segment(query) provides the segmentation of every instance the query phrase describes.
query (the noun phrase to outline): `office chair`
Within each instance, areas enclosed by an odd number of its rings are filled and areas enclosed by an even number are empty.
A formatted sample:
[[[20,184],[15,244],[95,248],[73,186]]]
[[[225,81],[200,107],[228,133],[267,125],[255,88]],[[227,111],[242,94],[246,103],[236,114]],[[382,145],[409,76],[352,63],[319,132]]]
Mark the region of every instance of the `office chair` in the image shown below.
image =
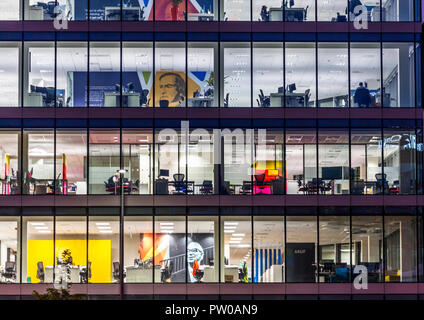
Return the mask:
[[[60,13],[55,13],[55,8],[60,5],[58,1],[49,1],[46,6],[46,13],[50,15],[53,19],[57,17]]]
[[[9,281],[10,282],[14,282],[16,279],[16,263],[11,261],[6,261],[5,264],[5,269],[1,272],[2,277],[6,279],[6,283],[8,279]]]
[[[386,179],[387,175],[385,174],[379,173],[375,175],[376,181],[376,190],[378,194],[382,194],[389,189],[388,188],[388,183]]]
[[[40,280],[41,283],[43,283],[45,279],[45,276],[43,262],[39,261],[41,262],[37,262],[37,271],[36,278]]]
[[[186,185],[186,181],[184,181],[185,175],[181,173],[178,173],[173,175],[175,191],[174,190],[173,194],[185,194],[191,192],[193,191],[191,190],[189,190]]]
[[[225,195],[229,195],[234,194],[234,190],[230,187],[230,182],[228,181],[223,181],[220,189],[220,194]]]
[[[259,106],[264,107],[269,107],[270,105],[270,97],[265,96],[262,89],[258,90],[260,91],[259,96],[258,94],[261,105]]]
[[[202,185],[200,189],[200,193],[203,195],[213,194],[213,184],[211,180],[204,180]]]
[[[243,182],[242,186],[240,190],[240,194],[244,194],[243,195],[247,194],[251,194],[252,192],[252,185],[251,181],[243,181]]]
[[[82,269],[80,273],[79,274],[81,278],[81,283],[88,283],[88,281],[91,277],[91,263],[92,262],[88,261],[87,267]],[[118,263],[118,275],[119,273],[119,261]],[[119,280],[119,275],[118,278]]]
[[[305,9],[305,13],[304,20],[307,20],[307,16],[309,5],[307,5]]]
[[[162,270],[161,275],[161,282],[164,283],[171,279],[172,274],[174,270],[174,263],[172,260],[168,260],[166,264],[164,269]]]
[[[393,183],[392,187],[389,188],[389,193],[394,195],[398,195],[400,191],[400,181],[398,180],[394,180]]]
[[[120,262],[116,261],[118,262],[113,262],[113,277],[118,283],[120,280]],[[126,275],[124,271],[123,272],[123,277],[124,279]]]
[[[259,193],[257,194],[263,194],[263,189],[265,189],[265,175],[263,172],[262,174],[258,174],[254,175],[256,182],[256,187],[260,188],[259,189]]]
[[[224,100],[224,107],[229,107],[229,93],[227,93]]]

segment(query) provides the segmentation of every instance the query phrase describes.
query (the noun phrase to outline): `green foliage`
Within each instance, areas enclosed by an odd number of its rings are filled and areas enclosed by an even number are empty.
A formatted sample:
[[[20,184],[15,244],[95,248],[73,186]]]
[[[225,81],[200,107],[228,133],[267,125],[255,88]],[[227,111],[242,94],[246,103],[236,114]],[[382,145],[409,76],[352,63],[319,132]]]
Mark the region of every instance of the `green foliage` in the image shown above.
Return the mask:
[[[71,251],[69,249],[65,249],[62,253],[62,260],[64,264],[72,264],[72,258]]]
[[[46,293],[42,294],[41,294],[34,290],[32,294],[36,300],[82,300],[86,299],[86,295],[82,294],[70,294],[69,290],[63,289],[48,288]]]
[[[214,74],[213,70],[210,74],[210,76],[208,80],[206,81],[208,85],[208,86],[213,87],[214,85]]]

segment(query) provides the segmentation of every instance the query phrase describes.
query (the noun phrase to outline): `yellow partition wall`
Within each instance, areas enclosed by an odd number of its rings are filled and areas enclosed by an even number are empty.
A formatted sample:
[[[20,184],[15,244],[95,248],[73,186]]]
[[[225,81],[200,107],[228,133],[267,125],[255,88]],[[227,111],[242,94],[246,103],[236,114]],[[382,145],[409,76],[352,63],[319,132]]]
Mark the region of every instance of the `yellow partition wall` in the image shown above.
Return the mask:
[[[91,263],[91,278],[89,282],[94,283],[111,283],[111,240],[89,240],[89,254],[88,258]],[[37,270],[37,262],[42,261],[44,266],[44,267],[53,265],[53,260],[52,256],[53,250],[53,240],[28,240],[28,277],[30,277],[33,284],[40,281],[36,278]],[[70,249],[73,260],[73,264],[86,266],[87,252],[86,240],[56,240],[55,257],[61,257],[62,252],[66,249]]]

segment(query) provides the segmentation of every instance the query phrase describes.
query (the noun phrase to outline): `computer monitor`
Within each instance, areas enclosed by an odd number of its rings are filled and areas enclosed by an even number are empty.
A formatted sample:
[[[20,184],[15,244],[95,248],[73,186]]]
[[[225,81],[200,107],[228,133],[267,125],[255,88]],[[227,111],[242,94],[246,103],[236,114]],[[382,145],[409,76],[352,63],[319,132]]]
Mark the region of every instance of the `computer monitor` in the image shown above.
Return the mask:
[[[289,85],[288,86],[288,93],[293,93],[296,89],[296,84],[294,83]]]
[[[127,84],[127,88],[129,93],[133,93],[135,88],[135,86],[133,82],[131,82]]]
[[[161,176],[165,177],[169,177],[169,170],[161,169],[160,168],[159,174],[160,178]]]
[[[284,87],[278,87],[278,93],[284,93]]]

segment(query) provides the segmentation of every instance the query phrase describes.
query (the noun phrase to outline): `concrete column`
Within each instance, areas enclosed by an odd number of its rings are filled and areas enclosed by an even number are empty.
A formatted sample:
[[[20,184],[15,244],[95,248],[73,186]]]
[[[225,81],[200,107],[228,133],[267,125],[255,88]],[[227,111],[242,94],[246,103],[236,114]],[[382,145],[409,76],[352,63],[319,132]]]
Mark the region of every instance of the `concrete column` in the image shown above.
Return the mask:
[[[368,262],[378,262],[380,261],[379,250],[379,244],[380,236],[378,235],[369,235],[368,238]]]
[[[411,62],[409,56],[409,44],[400,44],[399,49],[398,79],[398,107],[414,107],[413,95],[411,95],[411,90],[413,90],[414,84],[413,82],[414,76],[411,72],[411,68],[410,64]]]
[[[416,231],[415,221],[413,217],[404,218],[399,222],[400,234],[400,274],[402,282],[415,281],[416,267],[416,256],[417,252],[415,244],[416,244],[416,238],[415,229]]]

